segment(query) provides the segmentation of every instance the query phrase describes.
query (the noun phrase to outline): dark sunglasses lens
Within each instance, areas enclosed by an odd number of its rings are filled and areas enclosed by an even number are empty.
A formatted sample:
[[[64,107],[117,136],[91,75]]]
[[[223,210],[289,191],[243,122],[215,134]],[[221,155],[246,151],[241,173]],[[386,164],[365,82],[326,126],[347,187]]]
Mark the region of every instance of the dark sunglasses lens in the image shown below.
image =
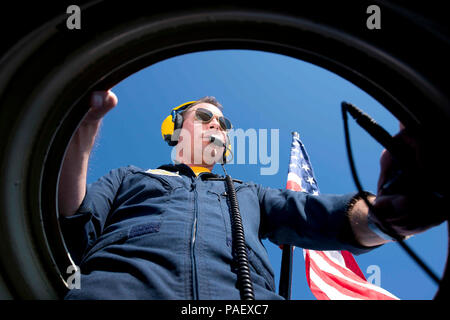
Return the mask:
[[[222,129],[227,130],[231,129],[232,128],[232,124],[231,124],[230,120],[224,117],[220,117],[219,120],[220,126],[221,124]]]
[[[197,109],[195,113],[197,119],[202,121],[207,122],[211,120],[213,116],[212,112],[209,111],[205,109]]]
[[[206,109],[205,109],[200,108],[195,111],[195,115],[197,119],[204,122],[208,122],[212,120],[213,116],[213,113]],[[224,117],[220,117],[219,120],[220,125],[223,130],[228,130],[232,128],[232,126],[230,120]]]

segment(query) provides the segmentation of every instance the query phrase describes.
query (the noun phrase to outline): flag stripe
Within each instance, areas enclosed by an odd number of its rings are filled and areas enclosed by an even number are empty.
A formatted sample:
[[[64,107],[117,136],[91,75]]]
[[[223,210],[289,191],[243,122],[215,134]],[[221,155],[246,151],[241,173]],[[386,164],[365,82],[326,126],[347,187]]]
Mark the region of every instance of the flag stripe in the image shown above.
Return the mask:
[[[347,281],[346,286],[353,286],[355,292],[365,292],[368,299],[383,299],[383,300],[387,299],[391,300],[397,298],[385,290],[373,284],[364,281],[349,270],[344,268],[330,260],[326,254],[322,251],[315,251],[311,253],[311,259],[325,272],[333,275]]]
[[[324,291],[317,286],[316,283],[311,280],[310,271],[311,273],[309,254],[308,250],[303,250],[304,257],[305,261],[305,269],[307,282],[310,289],[314,295],[318,300],[330,300],[330,298],[326,295]]]
[[[315,255],[318,251],[308,250],[304,250],[307,251],[305,260],[309,265],[308,269],[312,269],[317,276],[322,279],[322,282],[319,282],[319,285],[316,285],[315,293],[328,290],[327,286],[323,286],[323,283],[325,283],[339,291],[341,295],[340,299],[350,300],[353,299],[366,299],[365,295],[356,293],[352,284],[336,275],[331,266],[327,266],[325,262],[318,259]]]
[[[324,282],[334,287],[343,294],[351,298],[361,299],[366,300],[396,300],[395,298],[385,295],[381,293],[377,292],[371,287],[369,292],[366,284],[359,282],[359,283],[352,280],[341,277],[333,268],[326,268],[322,265],[316,264],[317,261],[320,264],[319,259],[313,258],[309,260],[311,260],[311,268],[322,278]],[[369,285],[373,287],[375,285]]]
[[[322,275],[320,276],[316,274],[316,267],[312,261],[311,263],[310,274],[310,278],[313,283],[319,288],[321,292],[326,292],[327,297],[332,300],[360,300],[360,299],[344,294],[336,288],[336,284],[328,279]]]
[[[368,298],[363,294],[360,293],[366,289],[360,288],[349,280],[339,276],[331,267],[327,267],[324,263],[312,255],[310,258],[310,266],[313,271],[321,278],[323,282],[330,286],[334,287],[341,295],[341,299],[355,299],[362,300]],[[322,290],[326,290],[328,289],[322,286]]]
[[[289,174],[288,172],[288,181],[294,182],[301,187],[299,188],[301,189],[302,182],[300,177],[295,173],[294,172],[290,172]]]
[[[322,252],[326,257],[328,259],[332,261],[337,265],[341,266],[344,268],[349,270],[355,277],[359,277],[361,280],[366,281],[366,279],[353,257],[349,252],[345,251],[322,251]]]
[[[353,283],[363,287],[371,290],[367,292],[368,298],[373,299],[399,299],[385,290],[360,278],[353,273],[349,270],[337,264],[333,261],[329,259],[325,252],[316,251],[311,254],[312,257],[314,254],[314,261],[318,263],[326,271],[332,273]]]
[[[341,253],[344,259],[346,267],[351,270],[355,272],[356,274],[360,276],[361,279],[366,280],[365,276],[364,275],[360,269],[355,259],[351,253],[347,251],[343,250]]]
[[[302,190],[300,186],[296,182],[292,181],[288,181],[287,184],[286,189],[289,189],[295,191],[300,191]]]
[[[343,275],[349,278],[359,282],[365,281],[365,279],[363,280],[357,275],[353,272],[345,267],[341,264],[336,263],[335,260],[331,259],[327,253],[328,252],[322,251],[318,251],[312,254],[316,254]]]

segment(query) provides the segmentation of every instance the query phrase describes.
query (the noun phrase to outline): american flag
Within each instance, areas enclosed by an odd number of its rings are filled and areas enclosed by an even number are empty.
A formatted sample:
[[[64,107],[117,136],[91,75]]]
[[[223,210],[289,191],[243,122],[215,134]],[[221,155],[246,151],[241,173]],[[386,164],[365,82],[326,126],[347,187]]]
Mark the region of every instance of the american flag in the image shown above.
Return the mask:
[[[307,283],[315,297],[320,300],[398,300],[397,297],[380,287],[368,282],[351,253],[347,251],[316,251],[307,249],[303,249],[303,253],[305,260],[305,266]],[[319,190],[309,158],[305,148],[297,132],[292,132],[292,141],[287,183],[286,188],[291,190],[305,192],[314,195],[319,195]]]

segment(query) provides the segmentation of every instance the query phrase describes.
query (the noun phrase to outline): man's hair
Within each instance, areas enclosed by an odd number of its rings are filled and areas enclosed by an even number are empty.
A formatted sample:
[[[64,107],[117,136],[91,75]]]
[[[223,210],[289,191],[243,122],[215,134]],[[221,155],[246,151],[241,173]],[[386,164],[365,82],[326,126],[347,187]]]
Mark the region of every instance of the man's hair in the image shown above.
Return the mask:
[[[205,96],[198,100],[183,111],[183,113],[187,111],[196,105],[202,103],[207,103],[211,104],[215,106],[221,111],[223,111],[223,107],[219,102],[214,96]]]

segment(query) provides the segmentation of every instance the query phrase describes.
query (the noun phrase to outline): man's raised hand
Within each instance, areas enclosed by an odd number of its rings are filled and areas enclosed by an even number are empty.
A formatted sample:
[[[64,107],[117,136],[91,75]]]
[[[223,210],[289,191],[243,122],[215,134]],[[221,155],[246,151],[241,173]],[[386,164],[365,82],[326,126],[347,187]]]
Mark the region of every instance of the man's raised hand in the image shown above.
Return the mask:
[[[112,109],[117,105],[118,101],[117,97],[112,91],[109,90],[105,91],[96,91],[92,92],[90,99],[90,105],[91,107],[83,120],[82,125],[96,124],[101,121],[104,116]]]

